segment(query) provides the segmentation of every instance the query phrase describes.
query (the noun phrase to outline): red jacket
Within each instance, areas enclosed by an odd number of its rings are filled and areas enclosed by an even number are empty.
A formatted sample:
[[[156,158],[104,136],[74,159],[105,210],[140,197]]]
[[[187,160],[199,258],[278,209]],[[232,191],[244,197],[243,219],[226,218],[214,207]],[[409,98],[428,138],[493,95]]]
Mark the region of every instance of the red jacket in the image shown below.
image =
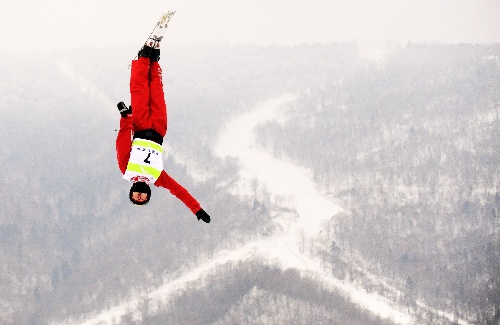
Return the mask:
[[[120,128],[116,140],[116,150],[119,169],[123,174],[125,173],[130,156],[130,152],[132,144],[132,118],[130,115],[127,117],[121,117],[120,122]],[[201,209],[200,205],[192,195],[183,187],[178,183],[163,170],[154,185],[158,187],[162,187],[167,189],[187,206],[194,214]]]

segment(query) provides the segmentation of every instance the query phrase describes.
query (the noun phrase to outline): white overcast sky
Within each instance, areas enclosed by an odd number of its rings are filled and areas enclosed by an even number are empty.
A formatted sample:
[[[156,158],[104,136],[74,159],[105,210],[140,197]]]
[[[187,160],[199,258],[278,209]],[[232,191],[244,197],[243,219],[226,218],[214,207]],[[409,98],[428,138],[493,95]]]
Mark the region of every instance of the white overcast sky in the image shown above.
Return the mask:
[[[144,0],[88,0],[84,1],[60,0],[15,0],[3,4],[0,13],[0,52],[21,48],[45,50],[55,48],[99,47],[141,44],[153,27],[161,12],[172,9],[177,11],[167,35],[169,42],[187,44],[212,43],[250,44],[284,44],[321,43],[343,41],[361,41],[365,43],[378,43],[388,40],[405,42],[437,41],[449,43],[464,42],[500,42],[500,0],[281,0]]]

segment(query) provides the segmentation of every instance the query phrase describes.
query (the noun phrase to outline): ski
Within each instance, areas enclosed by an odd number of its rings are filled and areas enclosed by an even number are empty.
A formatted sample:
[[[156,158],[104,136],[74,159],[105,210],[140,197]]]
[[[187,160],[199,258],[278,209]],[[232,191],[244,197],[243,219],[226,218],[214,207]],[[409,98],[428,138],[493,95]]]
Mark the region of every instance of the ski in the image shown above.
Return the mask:
[[[145,43],[149,46],[153,47],[157,47],[162,39],[165,33],[171,18],[175,13],[175,11],[168,11],[161,16],[152,32],[150,34],[148,38]]]
[[[160,18],[157,22],[154,28],[144,43],[146,45],[154,48],[158,48],[161,41],[165,33],[169,23],[172,17],[175,13],[175,11],[168,11],[163,13]],[[133,60],[138,58],[137,53]],[[129,67],[130,69],[130,64]]]

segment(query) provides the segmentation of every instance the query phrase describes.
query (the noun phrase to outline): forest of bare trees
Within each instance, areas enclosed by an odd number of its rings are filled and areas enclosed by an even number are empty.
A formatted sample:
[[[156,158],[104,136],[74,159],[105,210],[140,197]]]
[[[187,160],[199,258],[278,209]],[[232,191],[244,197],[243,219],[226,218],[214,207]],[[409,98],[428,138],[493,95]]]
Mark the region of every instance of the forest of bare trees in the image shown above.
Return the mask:
[[[272,123],[260,129],[260,142],[280,154],[313,169],[318,183],[340,201],[350,213],[332,223],[324,239],[331,249],[322,253],[335,265],[354,256],[369,265],[374,273],[396,282],[411,308],[419,299],[436,307],[447,308],[474,322],[485,323],[500,316],[500,143],[500,47],[468,45],[452,46],[428,45],[413,45],[391,56],[380,65],[367,65],[304,95],[289,112],[290,117],[285,126]]]
[[[346,210],[326,225],[321,237],[308,247],[336,278],[354,280],[400,304],[424,323],[447,324],[451,321],[438,317],[423,306],[447,310],[471,323],[491,324],[500,318],[500,194],[499,190],[500,74],[500,47],[493,45],[409,45],[378,63],[358,60],[356,46],[345,44],[299,46],[179,48],[162,57],[167,104],[169,109],[168,154],[164,160],[167,171],[194,194],[214,219],[209,227],[200,224],[183,205],[160,189],[153,189],[153,201],[137,211],[127,201],[128,184],[122,180],[115,161],[114,142],[118,120],[115,103],[128,98],[128,48],[103,53],[90,50],[31,56],[1,54],[0,75],[0,133],[3,143],[0,147],[2,211],[0,217],[0,324],[39,324],[94,313],[161,284],[166,275],[173,276],[224,249],[233,248],[266,235],[273,227],[270,197],[240,198],[229,191],[238,178],[238,160],[216,158],[212,151],[219,131],[229,118],[247,111],[259,102],[291,92],[300,94],[283,123],[272,122],[259,127],[258,142],[279,156],[311,169],[319,187]],[[389,324],[317,282],[292,270],[285,271],[252,260],[236,265],[227,265],[213,271],[205,285],[189,288],[154,315],[142,314],[144,324],[308,324],[308,320],[316,324]],[[382,279],[396,289],[390,292],[361,270],[360,265],[376,278]],[[193,178],[189,165],[205,176],[201,180]],[[127,314],[124,323],[140,323]]]

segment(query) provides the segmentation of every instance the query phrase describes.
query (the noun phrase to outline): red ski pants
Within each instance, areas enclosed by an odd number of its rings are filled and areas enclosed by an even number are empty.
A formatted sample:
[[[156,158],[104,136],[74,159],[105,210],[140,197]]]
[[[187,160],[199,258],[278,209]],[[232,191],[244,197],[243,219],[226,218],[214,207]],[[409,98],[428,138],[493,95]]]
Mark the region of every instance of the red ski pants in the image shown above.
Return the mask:
[[[153,129],[163,137],[165,136],[167,128],[167,110],[164,95],[162,79],[162,71],[158,61],[151,61],[151,63],[149,58],[141,57],[132,61],[131,70],[130,86],[133,126],[134,132],[149,129]]]

